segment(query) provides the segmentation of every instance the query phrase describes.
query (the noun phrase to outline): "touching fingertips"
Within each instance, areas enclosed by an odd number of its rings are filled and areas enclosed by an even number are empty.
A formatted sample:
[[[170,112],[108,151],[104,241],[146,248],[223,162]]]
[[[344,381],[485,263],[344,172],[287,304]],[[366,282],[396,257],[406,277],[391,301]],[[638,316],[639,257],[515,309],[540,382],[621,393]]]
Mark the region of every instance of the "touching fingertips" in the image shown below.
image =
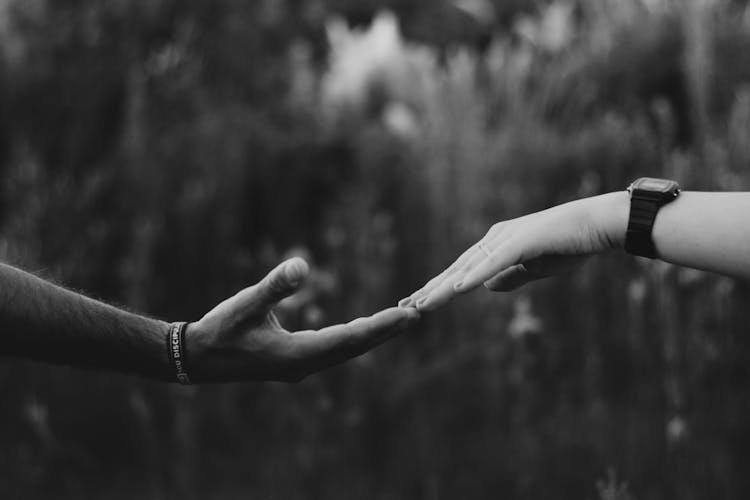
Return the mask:
[[[409,307],[411,308],[406,308],[406,320],[410,322],[412,322],[416,321],[420,318],[420,314],[418,310],[413,307]]]

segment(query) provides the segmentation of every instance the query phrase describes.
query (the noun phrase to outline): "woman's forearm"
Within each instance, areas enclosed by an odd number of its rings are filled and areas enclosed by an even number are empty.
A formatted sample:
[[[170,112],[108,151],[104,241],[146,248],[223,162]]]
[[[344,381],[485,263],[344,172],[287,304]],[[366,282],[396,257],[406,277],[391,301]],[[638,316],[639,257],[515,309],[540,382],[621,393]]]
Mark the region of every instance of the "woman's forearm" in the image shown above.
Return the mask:
[[[75,366],[123,371],[165,380],[171,379],[166,346],[168,324],[119,309],[62,288],[8,265],[0,264],[0,355],[25,358]]]
[[[464,252],[448,267],[421,288],[399,302],[402,307],[416,306],[420,311],[434,310],[458,294],[466,293],[483,284],[490,290],[505,292],[515,289],[529,282],[572,270],[588,257],[625,246],[631,203],[628,191],[620,191],[573,201],[521,217],[496,223],[479,241]],[[651,233],[657,258],[676,264],[742,278],[750,278],[750,192],[683,192],[675,200],[660,208]]]
[[[674,201],[662,207],[655,220],[652,235],[658,258],[679,265],[744,278],[750,278],[750,192],[682,192]],[[624,191],[602,195],[608,206],[602,213],[606,219],[607,231],[618,246],[623,247],[630,206],[629,194]]]

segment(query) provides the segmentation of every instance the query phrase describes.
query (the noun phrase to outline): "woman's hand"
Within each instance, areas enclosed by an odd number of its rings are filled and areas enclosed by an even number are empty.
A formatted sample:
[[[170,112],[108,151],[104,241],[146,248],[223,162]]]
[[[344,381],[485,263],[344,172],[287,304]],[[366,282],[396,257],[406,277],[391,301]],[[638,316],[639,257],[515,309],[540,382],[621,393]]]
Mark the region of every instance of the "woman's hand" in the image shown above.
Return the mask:
[[[390,308],[368,317],[314,331],[290,332],[283,328],[271,309],[282,299],[293,294],[299,289],[309,272],[306,262],[298,257],[278,265],[259,283],[243,290],[218,305],[197,322],[188,325],[186,336],[187,370],[192,380],[197,383],[251,380],[299,381],[308,375],[361,354],[384,342],[418,319],[419,314],[415,309]]]
[[[470,291],[482,284],[493,291],[506,291],[514,289],[530,281],[569,271],[582,264],[587,257],[614,248],[623,247],[629,207],[628,193],[624,191],[578,200],[515,219],[496,223],[481,240],[466,251],[448,268],[430,281],[421,289],[399,302],[400,307],[415,307],[422,311],[432,310],[447,302],[457,294]]]

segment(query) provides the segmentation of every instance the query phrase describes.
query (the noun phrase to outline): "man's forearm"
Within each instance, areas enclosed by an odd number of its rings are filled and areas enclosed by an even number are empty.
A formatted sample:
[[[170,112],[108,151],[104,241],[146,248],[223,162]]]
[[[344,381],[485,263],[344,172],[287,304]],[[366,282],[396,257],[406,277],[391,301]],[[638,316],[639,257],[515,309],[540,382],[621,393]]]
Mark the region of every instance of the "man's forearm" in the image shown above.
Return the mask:
[[[117,370],[165,380],[171,379],[167,357],[166,338],[168,325],[164,322],[144,317],[110,306],[57,286],[5,264],[0,264],[0,355],[25,358],[73,366]]]

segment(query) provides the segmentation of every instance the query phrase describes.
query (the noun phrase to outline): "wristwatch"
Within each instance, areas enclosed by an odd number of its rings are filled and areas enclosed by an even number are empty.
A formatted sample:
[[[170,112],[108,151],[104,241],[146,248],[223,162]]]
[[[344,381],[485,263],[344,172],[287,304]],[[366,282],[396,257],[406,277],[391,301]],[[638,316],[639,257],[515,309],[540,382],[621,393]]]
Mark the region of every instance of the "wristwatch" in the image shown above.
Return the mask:
[[[625,241],[625,251],[631,254],[655,259],[656,254],[652,236],[652,230],[656,216],[660,208],[678,197],[680,190],[678,183],[672,180],[644,177],[636,180],[627,188],[631,199],[629,218]]]

